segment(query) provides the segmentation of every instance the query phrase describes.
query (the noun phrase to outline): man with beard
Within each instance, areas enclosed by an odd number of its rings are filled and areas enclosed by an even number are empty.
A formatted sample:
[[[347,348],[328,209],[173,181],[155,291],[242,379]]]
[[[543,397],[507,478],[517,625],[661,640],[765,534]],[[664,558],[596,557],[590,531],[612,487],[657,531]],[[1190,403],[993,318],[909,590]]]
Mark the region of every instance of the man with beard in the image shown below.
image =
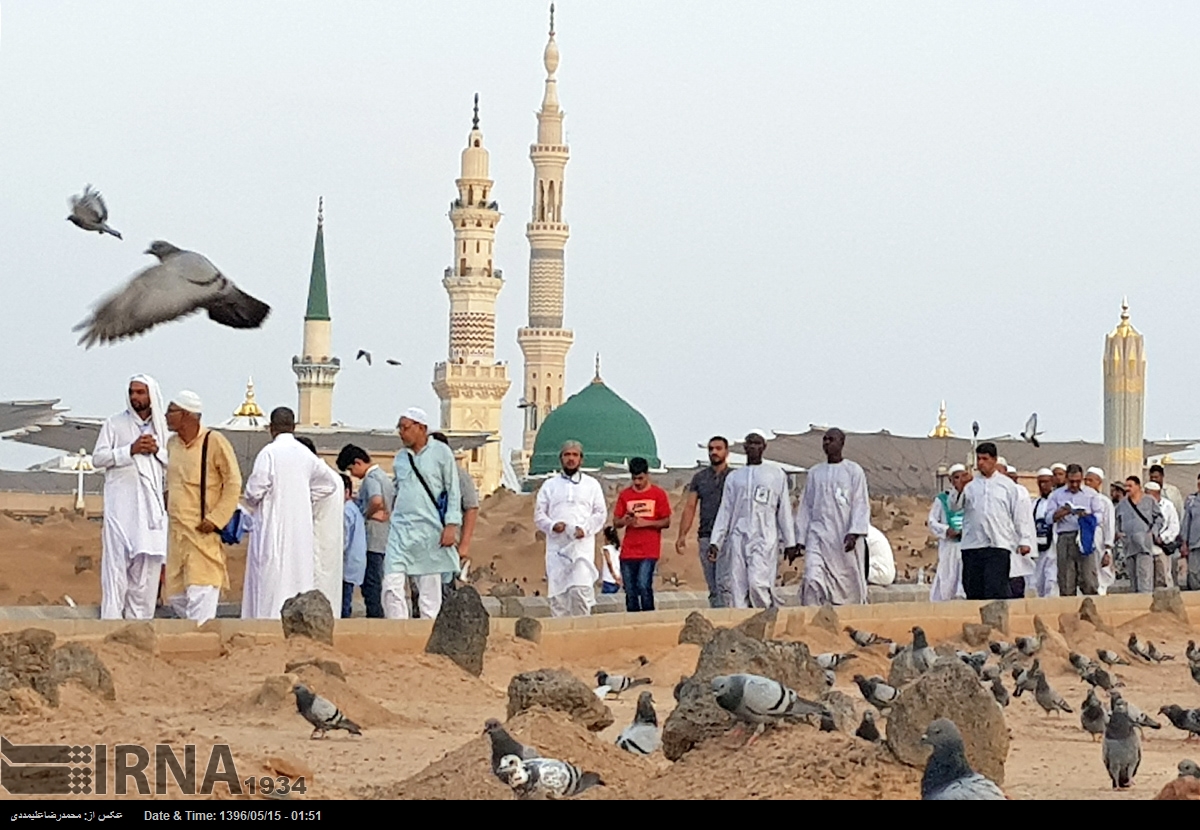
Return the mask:
[[[534,513],[534,525],[545,535],[547,590],[552,617],[587,616],[595,604],[594,584],[600,575],[595,566],[595,536],[604,528],[607,517],[607,508],[601,486],[596,479],[582,473],[583,447],[578,441],[566,441],[560,451],[561,472],[545,480],[537,494]]]
[[[708,590],[709,605],[714,608],[721,607],[716,578],[716,563],[709,560],[708,551],[714,523],[721,504],[724,485],[729,469],[727,461],[728,451],[728,441],[724,437],[714,436],[708,443],[707,448],[710,466],[697,472],[686,488],[687,497],[675,546],[677,554],[684,554],[686,536],[690,531],[698,509],[700,518],[697,532],[700,560]]]

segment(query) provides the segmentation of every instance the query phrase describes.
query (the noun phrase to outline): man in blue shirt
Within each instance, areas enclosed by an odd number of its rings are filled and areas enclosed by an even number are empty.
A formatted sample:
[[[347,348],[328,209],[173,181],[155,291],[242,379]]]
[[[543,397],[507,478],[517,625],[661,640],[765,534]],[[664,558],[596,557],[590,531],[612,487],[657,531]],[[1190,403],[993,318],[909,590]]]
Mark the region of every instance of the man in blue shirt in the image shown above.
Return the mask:
[[[367,562],[367,539],[364,519],[361,511],[352,496],[352,483],[350,477],[343,473],[341,477],[344,488],[343,531],[344,544],[343,559],[343,593],[341,618],[349,618],[352,613],[352,600],[354,588],[363,584]]]
[[[395,490],[393,480],[377,464],[373,464],[368,453],[360,447],[350,444],[342,448],[338,455],[337,468],[361,480],[357,501],[358,507],[365,521],[367,545],[366,569],[361,585],[361,590],[368,618],[384,618],[384,613],[381,599],[384,558],[387,548],[390,518],[394,504]]]

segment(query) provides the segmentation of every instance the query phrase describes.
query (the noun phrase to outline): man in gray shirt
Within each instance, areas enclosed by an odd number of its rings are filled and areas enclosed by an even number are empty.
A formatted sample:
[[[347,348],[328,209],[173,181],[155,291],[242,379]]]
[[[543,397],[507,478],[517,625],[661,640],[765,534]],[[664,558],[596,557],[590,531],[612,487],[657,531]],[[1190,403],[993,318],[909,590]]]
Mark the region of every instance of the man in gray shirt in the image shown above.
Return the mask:
[[[1140,593],[1152,593],[1154,589],[1154,576],[1153,553],[1154,540],[1162,530],[1163,518],[1158,502],[1142,490],[1140,477],[1130,476],[1126,481],[1127,496],[1116,504],[1115,515],[1117,536],[1122,542],[1127,574],[1131,577],[1133,591]]]
[[[386,553],[391,514],[395,497],[395,486],[392,478],[382,471],[377,464],[373,464],[368,453],[360,447],[350,444],[341,449],[337,461],[338,468],[362,480],[356,501],[365,519],[367,542],[367,564],[361,590],[368,618],[385,618],[381,596],[384,558]]]
[[[1200,590],[1200,479],[1198,479],[1196,492],[1189,495],[1184,504],[1184,509],[1181,520],[1181,554],[1187,563],[1186,590]]]
[[[711,466],[698,471],[686,487],[687,501],[684,508],[675,547],[677,554],[684,554],[685,542],[699,507],[698,543],[700,560],[708,589],[710,608],[722,607],[716,583],[716,563],[709,560],[708,555],[711,534],[721,503],[725,479],[729,471],[727,462],[728,442],[724,437],[714,436],[708,443],[707,449]]]

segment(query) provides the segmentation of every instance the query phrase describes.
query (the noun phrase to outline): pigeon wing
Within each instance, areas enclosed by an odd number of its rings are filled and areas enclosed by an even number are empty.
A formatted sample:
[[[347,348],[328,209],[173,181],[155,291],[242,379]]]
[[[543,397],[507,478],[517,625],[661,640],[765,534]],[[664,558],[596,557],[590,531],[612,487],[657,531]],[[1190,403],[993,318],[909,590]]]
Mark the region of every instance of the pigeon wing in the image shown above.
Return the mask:
[[[1004,793],[993,781],[978,773],[972,773],[949,783],[946,787],[931,795],[929,800],[1006,800]]]
[[[316,725],[320,725],[333,726],[337,719],[340,713],[336,706],[330,701],[318,695],[314,699],[309,711],[310,717],[310,721]]]
[[[213,298],[213,286],[198,285],[182,278],[169,261],[148,268],[134,276],[123,288],[100,301],[90,318],[77,326],[76,330],[85,330],[79,341],[89,348],[97,343],[107,343],[139,334],[159,324],[177,319],[197,311]]]
[[[1033,413],[1028,420],[1025,426],[1025,435],[1030,438],[1036,437],[1037,417],[1036,413]]]
[[[651,724],[634,723],[624,729],[616,741],[617,746],[631,753],[643,755],[650,755],[658,749],[661,743],[657,728]]]

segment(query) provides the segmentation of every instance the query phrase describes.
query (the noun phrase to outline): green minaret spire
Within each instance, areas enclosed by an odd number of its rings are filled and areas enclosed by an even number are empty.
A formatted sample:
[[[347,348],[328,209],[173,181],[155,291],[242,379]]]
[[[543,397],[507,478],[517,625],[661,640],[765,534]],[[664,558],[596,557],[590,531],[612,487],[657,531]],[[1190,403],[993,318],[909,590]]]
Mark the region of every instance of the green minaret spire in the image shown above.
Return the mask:
[[[318,221],[310,279],[305,320],[330,320],[326,275],[323,235],[323,196],[319,199],[318,216]]]

